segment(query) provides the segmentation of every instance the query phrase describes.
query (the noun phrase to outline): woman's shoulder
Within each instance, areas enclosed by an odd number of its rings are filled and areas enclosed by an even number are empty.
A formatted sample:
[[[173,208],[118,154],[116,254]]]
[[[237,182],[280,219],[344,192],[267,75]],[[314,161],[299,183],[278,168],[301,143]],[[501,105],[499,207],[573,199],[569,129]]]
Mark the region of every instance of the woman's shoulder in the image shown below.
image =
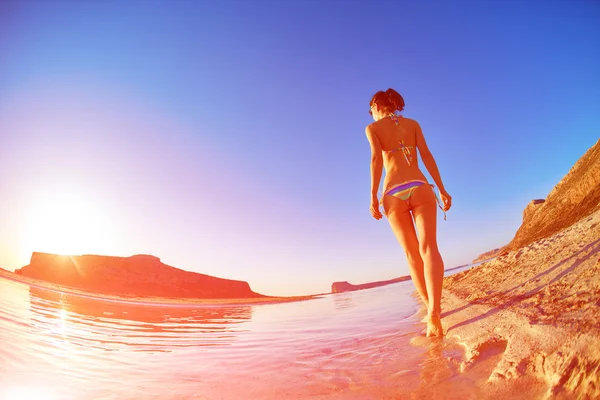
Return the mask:
[[[374,133],[380,130],[381,122],[383,120],[378,120],[380,121],[376,121],[372,122],[366,126],[366,131]]]
[[[403,116],[402,119],[404,122],[404,126],[411,130],[417,131],[421,130],[420,125],[415,119],[409,118]]]
[[[367,125],[366,129],[369,130],[373,130],[371,131],[377,130],[378,127],[383,126],[387,126],[388,123],[389,125],[390,119],[388,118],[384,118],[377,121],[375,121]],[[403,122],[408,125],[419,126],[418,122],[414,119],[399,115],[399,120],[401,121],[405,121]]]
[[[401,119],[405,121],[409,124],[419,125],[418,124],[418,122],[414,119],[408,117],[402,116],[402,118]]]

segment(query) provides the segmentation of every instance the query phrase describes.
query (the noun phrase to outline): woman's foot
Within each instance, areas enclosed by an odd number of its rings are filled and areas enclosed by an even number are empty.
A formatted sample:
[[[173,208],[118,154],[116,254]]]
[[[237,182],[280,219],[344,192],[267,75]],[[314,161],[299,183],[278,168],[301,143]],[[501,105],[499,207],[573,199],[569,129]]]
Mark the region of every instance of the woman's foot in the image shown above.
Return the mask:
[[[443,337],[444,335],[442,324],[441,325],[441,320],[439,315],[429,315],[426,322],[427,324],[427,330],[426,337]]]

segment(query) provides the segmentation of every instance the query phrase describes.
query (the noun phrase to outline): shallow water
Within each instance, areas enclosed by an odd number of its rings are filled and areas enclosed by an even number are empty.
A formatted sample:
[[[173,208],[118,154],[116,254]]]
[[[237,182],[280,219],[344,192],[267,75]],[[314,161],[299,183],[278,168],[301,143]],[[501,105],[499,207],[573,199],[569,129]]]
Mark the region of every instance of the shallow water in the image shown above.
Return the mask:
[[[325,399],[479,398],[477,382],[458,373],[458,366],[463,356],[463,349],[447,340],[437,341],[419,337],[424,330],[410,281],[367,290],[328,295],[312,300],[281,304],[210,306],[160,306],[94,299],[37,288],[0,278],[0,399],[78,400],[103,399]],[[410,344],[416,336],[420,345]]]

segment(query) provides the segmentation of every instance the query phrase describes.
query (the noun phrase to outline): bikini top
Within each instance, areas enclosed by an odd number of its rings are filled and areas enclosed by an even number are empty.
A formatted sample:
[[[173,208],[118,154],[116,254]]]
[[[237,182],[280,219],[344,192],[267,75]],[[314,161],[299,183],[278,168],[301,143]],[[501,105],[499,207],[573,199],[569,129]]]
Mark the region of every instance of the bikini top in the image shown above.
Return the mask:
[[[387,151],[382,151],[387,154],[392,153],[399,151],[402,151],[405,159],[408,165],[410,166],[413,159],[412,154],[410,150],[412,148],[414,148],[414,146],[407,146],[404,144],[404,140],[400,140],[399,142],[399,146],[398,148]],[[392,115],[390,117],[394,122],[398,127],[399,125],[399,119],[402,116]]]

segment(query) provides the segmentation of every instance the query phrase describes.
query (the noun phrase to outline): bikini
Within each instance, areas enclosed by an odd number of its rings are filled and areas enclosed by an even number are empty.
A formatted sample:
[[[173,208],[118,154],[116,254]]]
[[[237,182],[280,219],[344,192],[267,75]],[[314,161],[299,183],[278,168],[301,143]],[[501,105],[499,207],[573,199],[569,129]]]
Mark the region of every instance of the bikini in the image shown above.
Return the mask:
[[[410,209],[412,208],[409,200],[415,190],[421,186],[428,183],[427,181],[419,180],[409,180],[402,183],[394,185],[385,191],[383,195],[390,195],[401,199],[402,200],[406,201]],[[410,149],[415,147],[413,146],[406,146],[403,139],[399,141],[399,147],[388,151],[383,150],[384,153],[388,154],[400,151],[403,153],[406,163],[410,166],[413,160],[413,157]],[[444,214],[444,220],[446,220],[446,214],[443,208],[440,200],[435,191],[435,185],[430,184],[433,190],[438,205]],[[399,125],[399,116],[395,115],[391,115],[390,117],[398,127]]]

